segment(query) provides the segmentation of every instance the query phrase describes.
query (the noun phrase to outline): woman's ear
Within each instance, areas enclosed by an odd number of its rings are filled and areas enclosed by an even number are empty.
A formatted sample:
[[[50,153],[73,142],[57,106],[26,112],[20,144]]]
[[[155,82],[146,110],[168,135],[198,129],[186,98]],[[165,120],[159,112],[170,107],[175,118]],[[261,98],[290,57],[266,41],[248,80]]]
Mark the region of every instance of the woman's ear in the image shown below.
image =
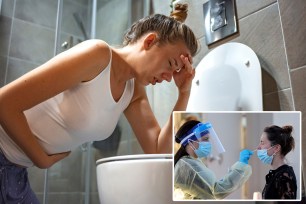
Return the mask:
[[[143,42],[144,49],[148,50],[149,49],[157,42],[157,34],[155,33],[150,33],[146,35]]]
[[[275,144],[275,150],[276,150],[274,154],[278,153],[279,152],[280,154],[281,150],[281,145],[277,144],[276,146]]]

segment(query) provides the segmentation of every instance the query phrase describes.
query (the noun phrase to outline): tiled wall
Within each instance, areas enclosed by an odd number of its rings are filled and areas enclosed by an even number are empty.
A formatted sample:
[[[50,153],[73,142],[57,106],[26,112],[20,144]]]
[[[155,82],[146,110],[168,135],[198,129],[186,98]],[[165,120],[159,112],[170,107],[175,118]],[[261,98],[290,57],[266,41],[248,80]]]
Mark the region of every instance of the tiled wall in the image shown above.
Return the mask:
[[[292,90],[292,94],[294,99],[295,109],[302,112],[302,150],[306,150],[306,142],[305,138],[306,126],[306,60],[306,39],[305,35],[306,31],[306,0],[297,0],[293,1],[283,0],[278,0],[281,19],[285,43],[287,61],[291,80]],[[303,164],[304,186],[306,186],[306,182],[305,178],[306,174],[306,157],[305,152],[302,152],[303,157],[302,162]]]
[[[263,99],[264,111],[289,111],[296,110],[306,114],[306,83],[305,79],[306,75],[306,23],[306,0],[301,0],[236,0],[237,11],[238,15],[239,35],[222,41],[216,45],[228,42],[239,42],[247,45],[253,49],[259,58],[262,69]],[[195,67],[205,55],[213,49],[205,44],[204,25],[204,20],[202,6],[208,0],[177,0],[176,2],[185,3],[189,3],[188,16],[185,23],[193,29],[201,44],[201,50],[194,60]],[[164,92],[173,94],[169,97],[158,94],[154,94],[153,103],[156,111],[159,117],[164,118],[167,116],[167,111],[158,111],[159,107],[167,104],[168,108],[172,106],[176,100],[175,94],[176,90],[175,86],[159,91],[160,87],[154,87],[154,93]],[[306,143],[302,138],[302,149],[306,149]],[[303,130],[306,130],[306,123],[302,121]],[[162,13],[169,15],[166,9],[162,9]],[[306,161],[306,156],[303,156],[304,165]],[[303,116],[305,122],[306,116]]]
[[[2,0],[2,5],[0,19],[0,87],[29,71],[51,58],[54,54],[56,20],[58,1],[42,0]],[[49,171],[49,203],[84,203],[84,167],[85,155],[81,148],[75,151],[65,160],[54,165]],[[72,35],[75,44],[84,39],[83,35],[73,16],[75,12],[80,13],[86,29],[89,30],[89,10],[88,4],[91,0],[64,0],[63,3],[62,23],[59,43],[66,41]],[[29,168],[29,175],[32,187],[42,202],[43,198],[44,182],[44,175],[45,171],[37,168]],[[58,52],[65,50],[59,46]]]
[[[236,0],[240,30],[239,36],[230,40],[232,41],[244,43],[253,49],[258,56],[262,66],[263,78],[264,110],[280,110],[284,111],[299,110],[306,114],[306,93],[305,89],[306,85],[306,41],[305,37],[306,29],[306,0]],[[55,24],[57,1],[43,0],[2,0],[2,12],[0,18],[0,86],[11,81],[52,57],[54,48]],[[54,166],[50,173],[51,181],[50,186],[51,196],[54,202],[61,199],[68,203],[83,203],[84,195],[79,192],[84,192],[84,169],[82,165],[85,157],[80,148],[70,155],[69,159]],[[174,83],[165,83],[154,87],[148,87],[148,96],[161,126],[166,122],[176,101],[177,91]],[[202,49],[194,60],[194,67],[211,50],[205,44],[204,28],[200,26],[203,22],[202,5],[207,0],[186,0],[190,7],[186,24],[192,28],[201,42]],[[61,37],[64,42],[71,34],[76,39],[83,39],[82,33],[73,22],[72,14],[75,10],[89,16],[82,6],[87,5],[88,0],[64,0],[64,8],[63,18],[67,20],[62,23],[62,29]],[[162,13],[169,16],[171,0],[153,0],[152,4],[154,13]],[[37,193],[41,193],[43,189],[43,171],[34,169],[29,171],[30,177],[41,178],[31,185]],[[93,199],[97,199],[97,195],[93,191]],[[306,148],[306,142],[303,142],[302,147]],[[306,161],[306,157],[303,157],[304,164]],[[302,129],[306,129],[305,122]],[[96,188],[93,181],[92,188]],[[85,22],[88,27],[88,18]],[[64,186],[69,190],[60,188]],[[71,195],[67,197],[65,192]]]
[[[239,25],[239,33],[238,37],[230,38],[224,40],[218,43],[214,46],[227,42],[239,42],[245,44],[253,49],[259,58],[262,68],[263,90],[263,96],[264,110],[268,111],[271,110],[294,110],[286,56],[285,45],[283,39],[283,35],[280,16],[279,15],[278,2],[275,0],[259,0],[255,1],[249,0],[237,0],[236,2]],[[199,61],[214,47],[209,47],[205,44],[204,27],[204,20],[202,6],[205,0],[200,1],[192,0],[183,0],[180,2],[188,2],[192,6],[189,10],[190,14],[187,19],[186,22],[195,32],[201,43],[201,50],[194,60],[195,67]]]

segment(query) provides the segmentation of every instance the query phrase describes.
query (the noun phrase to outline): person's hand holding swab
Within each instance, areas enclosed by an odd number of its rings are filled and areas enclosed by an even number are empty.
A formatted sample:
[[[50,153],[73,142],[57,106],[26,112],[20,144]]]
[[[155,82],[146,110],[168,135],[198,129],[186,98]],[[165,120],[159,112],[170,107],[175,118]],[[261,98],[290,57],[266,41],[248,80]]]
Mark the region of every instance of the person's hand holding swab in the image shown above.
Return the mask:
[[[245,149],[240,152],[240,156],[239,161],[243,163],[248,164],[249,158],[250,160],[251,155],[253,155],[253,151],[246,149]]]

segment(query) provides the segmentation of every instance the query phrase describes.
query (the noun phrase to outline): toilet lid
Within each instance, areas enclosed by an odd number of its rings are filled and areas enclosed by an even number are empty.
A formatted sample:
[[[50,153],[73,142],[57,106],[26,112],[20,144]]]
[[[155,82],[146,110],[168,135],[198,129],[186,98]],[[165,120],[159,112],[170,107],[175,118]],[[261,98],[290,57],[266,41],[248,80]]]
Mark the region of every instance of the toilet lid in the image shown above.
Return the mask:
[[[153,159],[173,159],[172,154],[138,154],[134,155],[131,155],[117,156],[100,159],[96,161],[96,165],[98,165],[102,163],[117,161],[132,160],[141,160],[146,159],[144,160]]]

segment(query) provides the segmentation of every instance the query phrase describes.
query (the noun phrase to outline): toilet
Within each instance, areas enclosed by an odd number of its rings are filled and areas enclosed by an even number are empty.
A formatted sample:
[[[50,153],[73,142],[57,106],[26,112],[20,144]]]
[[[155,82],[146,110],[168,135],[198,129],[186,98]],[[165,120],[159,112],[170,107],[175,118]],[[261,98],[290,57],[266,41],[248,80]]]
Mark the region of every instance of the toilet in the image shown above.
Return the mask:
[[[172,203],[172,187],[173,189],[172,180],[172,154],[141,154],[137,155],[118,156],[101,159],[96,161],[97,169],[97,178],[99,198],[101,204],[145,204],[157,204],[155,203],[164,204]]]
[[[251,48],[241,43],[231,42],[217,47],[207,54],[200,62],[196,68],[196,74],[192,83],[191,93],[186,110],[192,112],[201,111],[263,111],[262,96],[262,90],[261,67],[256,54]]]

